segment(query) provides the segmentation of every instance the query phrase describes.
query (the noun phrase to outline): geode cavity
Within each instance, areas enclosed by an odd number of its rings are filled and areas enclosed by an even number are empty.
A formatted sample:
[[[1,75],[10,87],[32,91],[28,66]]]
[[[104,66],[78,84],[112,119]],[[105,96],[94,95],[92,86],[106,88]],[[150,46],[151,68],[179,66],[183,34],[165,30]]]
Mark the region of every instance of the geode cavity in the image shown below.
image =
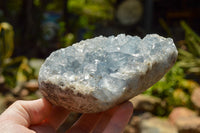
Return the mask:
[[[66,48],[61,49],[54,52],[46,59],[39,72],[39,88],[44,97],[52,103],[56,105],[62,106],[72,111],[84,113],[91,113],[103,111],[108,109],[133,97],[144,91],[162,78],[167,71],[172,67],[176,60],[178,52],[171,38],[165,38],[155,34],[148,35],[142,39],[140,37],[121,34],[120,35],[107,37],[100,36],[95,38],[82,41]]]

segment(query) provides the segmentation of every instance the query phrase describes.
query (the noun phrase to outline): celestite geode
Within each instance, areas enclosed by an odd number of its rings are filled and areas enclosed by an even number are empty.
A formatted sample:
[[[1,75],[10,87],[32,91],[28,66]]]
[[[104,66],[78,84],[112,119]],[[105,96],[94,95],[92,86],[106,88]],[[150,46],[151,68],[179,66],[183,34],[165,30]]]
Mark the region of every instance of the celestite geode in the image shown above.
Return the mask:
[[[54,52],[46,59],[39,72],[39,87],[44,97],[52,103],[56,105],[62,106],[72,111],[84,113],[91,113],[104,111],[135,96],[144,91],[162,78],[165,73],[172,67],[176,60],[178,52],[171,38],[165,38],[155,34],[148,35],[142,39],[140,37],[121,34],[120,35],[107,37],[100,36],[95,38],[82,41],[66,48],[61,49]]]

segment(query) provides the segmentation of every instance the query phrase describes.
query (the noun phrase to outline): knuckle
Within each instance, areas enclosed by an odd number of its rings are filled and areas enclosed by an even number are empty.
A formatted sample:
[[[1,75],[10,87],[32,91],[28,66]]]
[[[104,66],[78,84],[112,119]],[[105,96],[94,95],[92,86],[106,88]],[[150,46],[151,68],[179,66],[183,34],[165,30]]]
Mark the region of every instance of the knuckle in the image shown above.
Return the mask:
[[[17,105],[18,106],[23,104],[23,101],[22,100],[18,100],[14,102],[13,105]]]
[[[24,108],[25,101],[21,100],[18,100],[14,102],[12,106],[15,108],[20,109],[20,110]]]

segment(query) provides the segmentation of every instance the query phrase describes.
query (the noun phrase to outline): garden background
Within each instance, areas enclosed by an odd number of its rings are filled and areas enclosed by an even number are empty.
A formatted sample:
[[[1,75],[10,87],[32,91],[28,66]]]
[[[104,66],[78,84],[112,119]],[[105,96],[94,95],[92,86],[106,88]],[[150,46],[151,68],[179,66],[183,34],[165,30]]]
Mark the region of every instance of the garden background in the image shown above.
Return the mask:
[[[196,0],[103,0],[0,0],[0,113],[4,111],[10,104],[19,99],[29,100],[42,97],[38,90],[37,78],[40,67],[44,60],[51,52],[61,48],[69,46],[81,40],[101,35],[108,36],[123,33],[131,35],[136,35],[143,37],[147,34],[152,33],[156,33],[165,37],[172,37],[179,52],[177,62],[173,68],[157,83],[141,95],[131,100],[134,104],[135,108],[132,118],[126,128],[124,132],[131,133],[135,133],[139,132],[144,133],[168,133],[177,132],[184,133],[191,132],[200,133],[200,40],[200,1]],[[69,127],[73,122],[79,118],[81,114],[75,113],[71,113],[70,117],[58,131],[61,132]]]

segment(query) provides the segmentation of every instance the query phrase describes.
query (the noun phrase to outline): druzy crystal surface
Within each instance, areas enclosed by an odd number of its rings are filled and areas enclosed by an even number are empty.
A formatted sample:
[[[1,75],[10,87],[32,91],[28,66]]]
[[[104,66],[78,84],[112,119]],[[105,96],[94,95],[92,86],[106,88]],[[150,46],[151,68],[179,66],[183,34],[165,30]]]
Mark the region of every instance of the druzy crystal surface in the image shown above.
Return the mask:
[[[172,39],[162,37],[156,34],[152,34],[148,35],[142,39],[137,36],[132,36],[121,34],[120,35],[107,37],[100,36],[95,38],[82,41],[66,48],[61,49],[54,52],[46,59],[39,72],[39,84],[41,92],[48,100],[54,104],[63,106],[64,107],[77,112],[97,112],[105,110],[131,98],[142,92],[158,81],[172,66],[175,62],[177,57],[177,51]]]

